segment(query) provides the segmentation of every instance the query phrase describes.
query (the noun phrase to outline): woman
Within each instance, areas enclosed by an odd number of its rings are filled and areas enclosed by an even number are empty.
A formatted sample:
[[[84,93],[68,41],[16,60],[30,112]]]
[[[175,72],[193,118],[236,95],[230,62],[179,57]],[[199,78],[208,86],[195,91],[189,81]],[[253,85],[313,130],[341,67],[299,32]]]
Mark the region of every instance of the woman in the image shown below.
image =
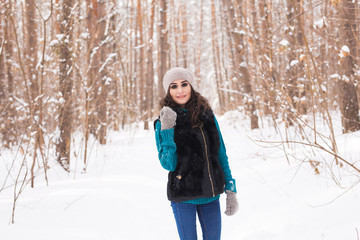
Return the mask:
[[[154,122],[156,141],[159,159],[162,167],[169,171],[167,189],[167,195],[172,207],[180,239],[192,240],[197,239],[196,228],[196,212],[202,227],[203,239],[214,240],[220,239],[221,233],[221,219],[219,199],[221,193],[226,192],[227,196],[225,214],[232,215],[236,212],[238,205],[236,198],[236,190],[235,181],[232,177],[224,144],[220,130],[216,119],[206,99],[193,89],[194,78],[190,71],[183,68],[173,68],[164,75],[163,86],[167,94],[161,101],[160,117]]]

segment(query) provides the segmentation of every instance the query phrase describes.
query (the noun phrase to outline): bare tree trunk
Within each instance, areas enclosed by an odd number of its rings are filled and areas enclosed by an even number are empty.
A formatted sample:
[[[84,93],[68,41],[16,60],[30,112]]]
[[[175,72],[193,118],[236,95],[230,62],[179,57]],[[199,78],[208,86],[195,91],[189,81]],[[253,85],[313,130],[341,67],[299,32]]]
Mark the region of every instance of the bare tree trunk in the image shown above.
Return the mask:
[[[194,52],[195,52],[195,67],[196,65],[195,76],[198,78],[196,79],[200,79],[201,65],[202,48],[203,40],[203,31],[204,19],[203,0],[201,0],[200,15],[199,38],[197,47]]]
[[[146,70],[146,100],[146,104],[147,118],[148,120],[152,118],[153,113],[154,99],[154,76],[153,53],[153,35],[154,31],[155,13],[155,6],[156,2],[157,1],[153,0],[151,2],[151,11],[150,15],[149,24],[148,45],[146,53],[147,55],[146,63],[147,61]]]
[[[134,56],[134,37],[133,37],[136,33],[135,24],[134,18],[129,18],[127,25],[128,30],[129,28],[129,33],[130,37],[126,39],[126,48],[124,51],[124,57],[122,56],[120,51],[119,57],[120,55],[120,60],[119,60],[121,68],[123,72],[123,81],[121,81],[121,98],[123,102],[122,120],[121,120],[123,128],[126,123],[128,123],[129,119],[133,119],[134,113],[132,108],[133,104],[133,96],[134,94],[132,90],[133,88],[133,73],[135,72],[134,61],[135,57]],[[128,1],[127,6],[128,10],[132,16],[135,16],[134,8],[134,4],[128,5],[134,1],[131,0],[130,3]]]
[[[287,0],[287,17],[289,26],[287,32],[287,39],[289,43],[288,60],[288,64],[286,73],[286,77],[285,81],[289,80],[289,86],[288,93],[292,101],[292,104],[299,114],[306,114],[307,112],[306,98],[305,91],[307,83],[305,82],[304,71],[304,64],[302,58],[300,57],[303,50],[304,43],[303,38],[303,31],[302,33],[303,26],[302,3],[300,0]]]
[[[186,68],[188,67],[188,27],[187,29],[188,22],[188,18],[187,9],[185,1],[183,1],[181,2],[181,6],[179,9],[180,20],[181,30],[180,28],[181,36],[181,48],[183,63],[183,67]]]
[[[48,167],[47,160],[43,153],[43,146],[44,142],[43,131],[43,103],[44,87],[44,83],[45,53],[47,45],[47,23],[51,17],[53,10],[53,2],[51,1],[50,11],[49,15],[44,18],[40,11],[39,14],[42,20],[43,26],[43,36],[42,53],[40,65],[40,75],[39,79],[40,81],[37,100],[36,100],[38,107],[37,122],[38,120],[37,127],[37,133],[36,137],[34,154],[33,159],[33,167],[35,163],[36,153],[37,149],[39,149],[42,159],[46,182],[48,183],[47,172]],[[33,183],[34,178],[32,178],[31,186],[34,187],[34,181]],[[33,173],[33,168],[32,171]]]
[[[117,36],[117,25],[120,17],[117,13],[118,9],[117,0],[111,0],[112,7],[110,11],[109,34],[112,41],[109,47],[109,52],[114,55],[113,69],[111,69],[111,78],[112,80],[108,88],[109,92],[108,94],[109,112],[108,121],[112,129],[118,132],[120,125],[121,109],[120,102],[120,92],[121,90],[119,78],[120,75],[124,75],[124,73],[118,74],[120,63],[121,53],[117,50],[123,45],[121,41],[118,41]]]
[[[84,16],[87,8],[83,9],[83,0],[79,0],[74,6],[73,13],[73,23],[74,21],[73,30],[73,40],[74,38],[73,56],[78,56],[73,59],[74,72],[73,79],[73,93],[78,93],[73,95],[73,128],[76,129],[84,124],[84,112],[83,105],[85,101],[84,96],[85,77],[83,75],[83,66],[87,67],[87,63],[82,56],[86,56],[86,45],[85,41],[75,41],[78,39],[83,39],[82,35],[85,29],[83,24],[78,24],[83,21]],[[79,55],[81,58],[79,59]]]
[[[58,128],[59,126],[60,136],[57,145],[57,160],[66,171],[70,171],[70,150],[71,144],[72,122],[72,88],[73,84],[72,73],[73,69],[72,64],[71,52],[72,38],[72,19],[71,12],[73,5],[73,0],[63,0],[62,9],[62,23],[60,27],[61,34],[63,34],[63,38],[60,47],[60,59],[59,86],[62,97],[62,101],[60,103]]]
[[[4,25],[4,18],[1,14],[0,17],[0,121],[4,123],[5,121],[6,123],[6,114],[5,116],[6,108],[6,103],[5,82],[5,78],[6,80],[5,73],[5,69],[4,44],[5,40],[4,33],[5,32]],[[5,129],[7,128],[2,126],[0,129],[0,138],[1,142],[5,142]]]
[[[299,61],[298,68],[298,84],[299,92],[298,99],[299,97],[298,108],[297,106],[298,110],[299,113],[304,115],[308,112],[307,107],[308,109],[308,104],[311,100],[307,98],[306,94],[307,90],[309,87],[309,83],[306,76],[305,69],[305,60],[303,60],[304,50],[305,43],[304,42],[305,35],[304,28],[304,16],[303,11],[304,13],[303,4],[303,0],[296,0],[295,5],[297,17],[296,26],[296,37],[299,48],[298,53],[299,51],[298,57]]]
[[[261,61],[261,67],[264,80],[264,88],[267,89],[264,97],[265,105],[265,113],[269,113],[271,112],[276,115],[278,111],[277,107],[276,98],[276,91],[278,87],[278,81],[279,81],[274,60],[272,35],[271,34],[272,21],[271,12],[272,4],[271,0],[266,0],[264,1],[259,1],[258,4],[261,26],[260,42],[262,51]]]
[[[13,40],[11,32],[11,28],[8,19],[6,19],[5,24],[5,34],[4,32],[5,38],[4,46],[6,61],[6,72],[7,78],[8,92],[10,96],[13,94],[13,84],[14,86],[13,79],[12,67],[13,47]],[[6,5],[6,13],[7,17],[11,13],[12,9],[11,1],[7,1],[9,2]],[[13,108],[9,106],[11,110]]]
[[[167,0],[160,0],[160,13],[159,34],[159,48],[160,54],[158,74],[158,95],[160,98],[159,100],[165,95],[163,89],[162,84],[162,80],[165,74],[168,69],[168,50],[169,52],[168,39],[167,18],[167,13],[166,15],[167,7]]]
[[[29,79],[30,85],[30,95],[29,99],[30,103],[30,117],[31,135],[35,133],[35,143],[33,156],[33,160],[31,168],[31,187],[34,187],[34,170],[36,162],[37,156],[37,150],[42,144],[41,137],[42,139],[42,131],[40,125],[41,118],[40,109],[41,105],[40,103],[41,99],[39,90],[38,72],[36,66],[38,61],[37,52],[38,52],[37,45],[38,40],[37,37],[38,32],[37,29],[37,20],[35,15],[36,9],[34,0],[25,0],[26,24],[26,34],[25,38],[26,44],[25,58],[27,70],[27,79]]]
[[[87,78],[89,92],[88,95],[89,116],[88,119],[89,129],[90,133],[97,137],[98,131],[98,115],[96,110],[97,106],[97,99],[99,95],[98,89],[100,80],[99,82],[100,48],[99,31],[103,31],[103,29],[100,29],[98,23],[99,18],[98,15],[98,0],[90,0],[91,2],[88,6],[88,21],[87,21],[90,38],[88,48],[89,46],[89,57],[88,80]]]
[[[26,23],[26,37],[25,35],[26,43],[26,52],[25,56],[27,69],[28,78],[30,81],[31,100],[34,105],[33,113],[36,115],[38,114],[38,103],[34,102],[38,95],[39,87],[37,75],[36,65],[38,60],[37,55],[37,41],[38,43],[37,35],[37,29],[35,13],[36,10],[34,0],[25,0]]]
[[[168,67],[168,68],[172,68],[174,66],[180,66],[184,64],[184,59],[182,59],[181,48],[181,1],[177,1],[179,5],[178,4],[178,9],[175,5],[175,1],[168,1],[167,10],[167,25],[168,33],[167,31],[168,39],[168,46],[172,46],[172,49],[168,51],[169,60]]]
[[[2,50],[4,57],[6,72],[5,71],[6,78],[4,78],[4,83],[6,82],[5,92],[7,96],[6,103],[6,109],[3,109],[6,116],[6,126],[3,130],[4,136],[3,143],[5,147],[9,147],[12,144],[17,144],[18,140],[19,133],[22,129],[18,127],[19,122],[17,118],[16,113],[14,101],[14,75],[17,73],[14,70],[16,51],[14,54],[14,50],[16,46],[17,38],[15,27],[12,18],[13,14],[13,6],[11,1],[7,1],[2,4],[5,8],[5,14],[3,19],[4,33],[4,42],[0,44],[3,44]],[[21,62],[20,66],[23,70]]]
[[[236,62],[235,51],[233,47],[232,33],[231,26],[231,21],[228,7],[225,1],[222,1],[220,8],[222,12],[222,18],[224,19],[223,23],[225,26],[226,37],[227,43],[225,44],[223,40],[223,52],[228,52],[231,65],[226,66],[225,60],[223,57],[223,62],[225,73],[225,78],[228,83],[228,88],[229,92],[228,97],[228,105],[230,108],[232,110],[237,108],[240,101],[234,99],[239,99],[240,89],[240,85],[237,79],[235,80],[234,73],[235,75],[235,66],[237,66]]]
[[[354,84],[355,78],[355,63],[357,55],[357,36],[356,14],[357,4],[351,0],[344,0],[340,10],[341,28],[341,38],[343,46],[341,46],[342,56],[340,60],[340,70],[342,77],[340,81],[340,105],[342,117],[343,132],[352,132],[360,129],[359,112],[359,107],[358,98]]]
[[[128,84],[129,84],[128,95],[130,99],[129,104],[129,112],[131,116],[130,120],[131,119],[137,121],[141,119],[139,112],[141,108],[138,103],[139,103],[139,99],[138,86],[140,84],[137,80],[138,64],[137,65],[138,56],[136,47],[137,45],[137,27],[136,8],[136,0],[131,0],[131,16],[134,16],[134,19],[131,18],[130,24],[129,26],[131,30],[131,36],[130,41],[131,43],[129,51],[130,51],[131,55],[130,59],[128,60],[130,63],[129,76],[129,80]]]
[[[104,42],[106,41],[105,31],[107,27],[106,24],[106,1],[100,0],[98,3],[98,30],[99,28],[98,34],[100,46],[101,47],[99,55],[100,55],[99,59],[100,65],[98,74],[99,84],[101,89],[96,101],[96,109],[98,121],[99,129],[97,135],[96,135],[101,145],[102,144],[106,144],[107,124],[107,96],[108,92],[107,81],[107,65],[106,67],[107,61],[106,56],[108,43]]]
[[[244,54],[245,54],[243,39],[242,38],[242,34],[239,34],[239,30],[234,9],[234,6],[232,2],[223,0],[223,4],[224,4],[229,16],[229,20],[231,29],[231,40],[230,44],[234,50],[235,62],[234,70],[235,76],[240,82],[244,92],[245,96],[245,103],[246,109],[250,117],[251,123],[251,129],[259,128],[258,122],[258,118],[254,101],[253,93],[250,76],[249,75],[247,65]],[[239,7],[238,12],[242,12],[242,1],[238,1]]]
[[[235,67],[235,58],[233,49],[230,47],[232,46],[231,39],[230,22],[229,17],[227,11],[227,7],[221,1],[220,5],[221,25],[222,32],[221,51],[223,54],[221,54],[221,65],[224,72],[224,81],[226,85],[226,90],[230,90],[232,82],[233,65]],[[233,93],[229,91],[224,91],[224,95],[226,110],[232,110],[236,108]],[[231,62],[231,65],[227,65],[227,59],[229,59],[228,61]],[[227,57],[225,54],[227,52]]]
[[[223,81],[221,73],[220,54],[219,44],[217,32],[217,25],[216,16],[217,18],[215,4],[214,0],[211,0],[211,19],[212,39],[213,60],[213,61],[215,72],[215,78],[217,89],[217,91],[219,106],[220,113],[223,113],[225,110],[224,101],[225,103],[223,91],[221,90]]]
[[[92,0],[86,0],[86,13],[87,17],[86,22],[86,26],[88,35],[87,46],[87,60],[86,58],[87,66],[86,78],[85,101],[85,106],[84,133],[84,164],[83,170],[86,172],[87,160],[88,143],[90,132],[93,132],[92,127],[94,123],[91,103],[94,96],[93,84],[94,80],[93,81],[92,58],[93,58],[92,49],[94,44],[93,27],[94,29],[93,14],[92,14],[94,6],[92,4]]]
[[[137,63],[139,67],[137,75],[138,77],[137,81],[140,82],[139,87],[139,100],[141,120],[144,122],[144,129],[148,129],[148,122],[146,118],[147,114],[146,103],[148,101],[146,98],[146,88],[150,86],[146,86],[145,71],[145,53],[143,24],[143,11],[141,5],[141,0],[137,0],[137,8],[136,6],[137,12],[137,35],[137,48],[139,52],[139,58]]]
[[[288,94],[291,99],[292,105],[296,108],[298,92],[297,83],[296,85],[297,69],[294,64],[297,60],[296,51],[295,53],[296,40],[293,29],[294,29],[295,23],[294,17],[295,11],[294,0],[287,0],[287,7],[286,11],[288,22],[288,27],[286,31],[286,37],[288,42],[288,46],[287,63],[285,77],[284,81],[288,86]],[[289,125],[293,125],[292,119],[288,118]]]

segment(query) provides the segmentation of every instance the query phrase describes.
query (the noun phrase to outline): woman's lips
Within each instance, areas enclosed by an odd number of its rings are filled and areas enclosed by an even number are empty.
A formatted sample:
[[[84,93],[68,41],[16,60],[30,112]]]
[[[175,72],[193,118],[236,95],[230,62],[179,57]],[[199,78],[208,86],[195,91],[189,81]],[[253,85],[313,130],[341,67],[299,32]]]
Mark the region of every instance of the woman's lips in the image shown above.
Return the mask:
[[[181,99],[182,99],[186,97],[186,95],[182,95],[184,96],[179,96],[176,98]]]

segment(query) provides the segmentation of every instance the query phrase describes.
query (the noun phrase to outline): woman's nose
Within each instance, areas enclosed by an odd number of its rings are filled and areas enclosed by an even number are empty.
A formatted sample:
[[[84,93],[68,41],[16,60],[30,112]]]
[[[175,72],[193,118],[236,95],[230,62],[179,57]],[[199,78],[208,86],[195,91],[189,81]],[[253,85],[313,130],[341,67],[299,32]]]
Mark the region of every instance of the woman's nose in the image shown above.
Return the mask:
[[[178,88],[178,92],[183,92],[183,90],[184,90],[182,86],[181,86],[179,87]]]

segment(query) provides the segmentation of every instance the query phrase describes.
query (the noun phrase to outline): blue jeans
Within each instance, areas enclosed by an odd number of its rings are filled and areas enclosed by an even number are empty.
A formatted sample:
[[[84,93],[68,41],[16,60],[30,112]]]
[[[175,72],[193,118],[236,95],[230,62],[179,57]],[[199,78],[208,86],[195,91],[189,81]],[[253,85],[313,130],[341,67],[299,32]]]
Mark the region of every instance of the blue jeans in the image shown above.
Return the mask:
[[[196,223],[196,212],[198,215],[201,226],[204,240],[220,240],[221,234],[221,219],[220,204],[218,199],[209,203],[196,205],[197,204],[185,203],[171,202],[171,204],[176,222],[179,235],[181,240],[197,240]]]

